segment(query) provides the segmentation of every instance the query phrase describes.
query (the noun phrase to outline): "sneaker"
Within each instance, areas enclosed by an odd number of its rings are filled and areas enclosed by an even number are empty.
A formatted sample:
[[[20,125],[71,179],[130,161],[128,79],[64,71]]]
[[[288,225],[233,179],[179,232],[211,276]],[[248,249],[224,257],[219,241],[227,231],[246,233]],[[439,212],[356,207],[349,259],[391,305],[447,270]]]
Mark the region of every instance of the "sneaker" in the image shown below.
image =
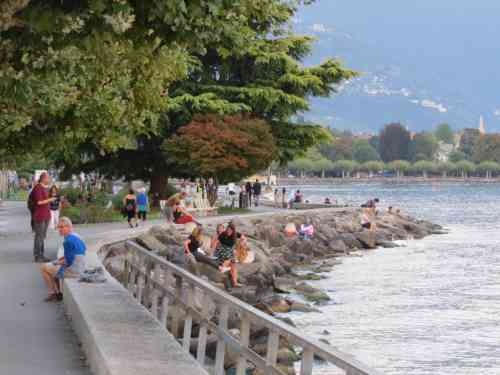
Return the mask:
[[[63,300],[63,294],[60,292],[56,294],[56,300],[60,302],[61,301]]]
[[[35,256],[34,258],[34,262],[37,263],[47,263],[51,261],[51,260],[43,256]]]
[[[46,299],[45,297],[44,302],[54,302],[58,301],[57,294],[53,294],[49,295]]]

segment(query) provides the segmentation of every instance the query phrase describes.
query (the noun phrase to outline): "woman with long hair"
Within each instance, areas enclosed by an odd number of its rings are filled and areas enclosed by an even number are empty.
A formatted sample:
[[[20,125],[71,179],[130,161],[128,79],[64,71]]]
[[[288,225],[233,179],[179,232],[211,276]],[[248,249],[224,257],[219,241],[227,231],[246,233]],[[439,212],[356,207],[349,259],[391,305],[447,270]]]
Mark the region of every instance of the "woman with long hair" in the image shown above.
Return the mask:
[[[244,241],[245,237],[241,234],[237,232],[234,223],[230,223],[227,227],[226,230],[219,235],[217,241],[217,249],[215,255],[219,265],[219,271],[223,273],[230,271],[231,277],[233,287],[241,287],[242,285],[238,283],[238,277],[234,250],[238,239]]]
[[[54,185],[50,188],[49,193],[49,198],[56,198],[49,203],[50,212],[51,216],[49,225],[51,229],[56,230],[59,220],[61,204],[61,198],[59,192],[59,191],[56,185]]]
[[[135,223],[135,227],[138,227],[138,224],[136,220],[137,205],[136,201],[136,197],[133,189],[129,189],[129,191],[127,195],[123,198],[124,210],[127,217],[127,221],[130,227],[133,228]]]

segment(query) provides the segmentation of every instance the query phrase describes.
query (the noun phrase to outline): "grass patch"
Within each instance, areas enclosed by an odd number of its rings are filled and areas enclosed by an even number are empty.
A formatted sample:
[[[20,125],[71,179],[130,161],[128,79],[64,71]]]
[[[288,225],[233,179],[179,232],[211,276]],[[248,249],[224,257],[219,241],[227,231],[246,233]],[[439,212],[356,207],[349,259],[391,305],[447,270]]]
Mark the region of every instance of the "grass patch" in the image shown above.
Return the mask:
[[[248,214],[252,212],[250,209],[246,208],[239,208],[223,207],[219,207],[218,210],[218,215],[222,216],[231,215],[237,215]]]

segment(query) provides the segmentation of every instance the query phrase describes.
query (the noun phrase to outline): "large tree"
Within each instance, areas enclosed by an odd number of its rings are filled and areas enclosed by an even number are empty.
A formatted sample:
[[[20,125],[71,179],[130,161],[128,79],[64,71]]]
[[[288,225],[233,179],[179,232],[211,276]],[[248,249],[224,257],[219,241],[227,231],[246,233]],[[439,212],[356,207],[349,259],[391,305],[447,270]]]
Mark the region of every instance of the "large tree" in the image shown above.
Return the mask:
[[[267,167],[273,160],[276,150],[270,127],[264,121],[238,116],[229,116],[221,117],[213,115],[193,119],[191,123],[180,128],[177,134],[166,141],[163,146],[166,153],[166,158],[172,158],[174,163],[178,164],[179,174],[185,177],[216,177],[219,182],[224,183],[238,181],[243,178]]]
[[[0,127],[3,137],[0,147],[15,153],[32,148],[54,151],[58,160],[69,172],[81,170],[98,170],[110,176],[152,180],[154,189],[161,187],[169,176],[178,174],[177,165],[164,157],[161,148],[163,142],[192,120],[195,114],[214,113],[222,115],[246,112],[264,120],[269,124],[278,148],[275,159],[288,161],[325,137],[324,131],[316,126],[294,125],[291,120],[294,115],[309,108],[308,98],[315,96],[328,96],[335,92],[336,85],[354,76],[354,72],[343,68],[338,60],[328,59],[317,66],[303,66],[300,61],[310,52],[313,39],[290,32],[289,23],[300,1],[270,0],[241,0],[188,2],[183,0],[154,0],[148,3],[129,0],[113,2],[103,0],[83,1],[50,1],[8,0],[1,5],[9,11],[2,21],[0,53]]]
[[[397,123],[386,125],[380,134],[379,145],[379,152],[382,159],[385,163],[397,160],[408,160],[409,156],[410,134],[401,124]]]
[[[478,138],[474,145],[473,152],[473,160],[478,163],[485,161],[493,161],[500,162],[500,134],[486,134],[488,135],[483,135]]]
[[[364,163],[368,161],[376,161],[381,159],[376,149],[371,146],[368,140],[355,140],[352,145],[352,152],[354,160],[360,163]]]
[[[454,144],[454,135],[453,131],[449,125],[445,123],[441,123],[443,124],[438,125],[434,133],[434,134],[437,139],[438,140],[448,144]]]
[[[428,160],[433,160],[438,150],[439,146],[438,142],[433,134],[426,132],[422,132],[415,135],[414,139],[412,141],[413,145],[412,149],[410,153],[410,159],[415,161]]]

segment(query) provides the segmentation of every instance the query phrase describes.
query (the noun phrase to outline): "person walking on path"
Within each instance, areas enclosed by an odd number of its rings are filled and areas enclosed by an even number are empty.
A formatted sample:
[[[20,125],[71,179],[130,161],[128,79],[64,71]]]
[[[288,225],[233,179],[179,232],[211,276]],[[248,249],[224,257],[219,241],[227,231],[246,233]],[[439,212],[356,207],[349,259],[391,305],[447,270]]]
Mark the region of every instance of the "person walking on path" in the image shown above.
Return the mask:
[[[125,196],[123,200],[124,208],[127,218],[128,223],[131,228],[133,228],[135,223],[135,227],[138,227],[138,224],[136,220],[137,204],[135,195],[133,189],[129,189],[129,193]]]
[[[66,217],[61,217],[57,225],[60,235],[64,237],[63,245],[64,251],[64,256],[53,262],[44,263],[40,267],[40,271],[48,289],[48,296],[45,300],[46,302],[61,301],[63,296],[62,295],[60,282],[65,278],[76,278],[81,276],[85,269],[85,258],[86,246],[80,236],[73,232],[73,228],[71,220]]]
[[[60,212],[61,204],[61,198],[57,186],[53,185],[50,189],[49,193],[49,197],[51,198],[55,198],[55,200],[49,203],[49,205],[51,216],[50,223],[50,227],[53,231],[57,229],[57,225],[59,221]]]
[[[252,185],[250,181],[247,181],[246,185],[245,186],[247,194],[248,203],[247,207],[251,208],[252,206],[252,191],[253,193]]]
[[[138,220],[141,220],[146,221],[147,217],[148,205],[149,207],[148,197],[145,191],[145,188],[141,188],[139,192],[136,197],[137,206],[138,214]]]
[[[47,262],[48,260],[44,255],[45,247],[44,243],[46,238],[48,228],[51,218],[51,214],[49,204],[57,199],[54,197],[50,198],[47,191],[50,180],[49,174],[45,172],[40,175],[38,183],[36,184],[31,193],[29,198],[33,208],[32,220],[33,218],[33,229],[35,234],[34,239],[34,248],[33,253],[34,257],[34,261],[38,263],[43,262]]]
[[[252,188],[254,197],[255,205],[255,207],[258,207],[260,202],[260,197],[262,190],[262,186],[258,179],[256,179],[255,183],[254,183]]]

